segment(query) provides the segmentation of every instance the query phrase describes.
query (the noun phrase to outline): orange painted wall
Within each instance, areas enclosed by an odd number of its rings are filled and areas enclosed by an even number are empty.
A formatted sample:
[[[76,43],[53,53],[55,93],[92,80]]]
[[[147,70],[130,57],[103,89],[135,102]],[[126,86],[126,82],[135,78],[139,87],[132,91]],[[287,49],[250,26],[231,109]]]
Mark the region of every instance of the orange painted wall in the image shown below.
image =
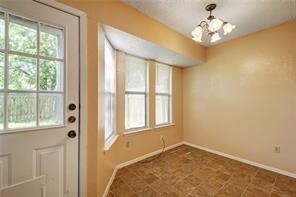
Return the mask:
[[[295,123],[296,111],[296,21],[293,21],[215,46],[207,48],[207,59],[206,63],[183,70],[183,113],[184,137],[185,141],[270,166],[291,172],[296,174],[296,127]],[[274,154],[274,146],[281,146],[281,154]]]

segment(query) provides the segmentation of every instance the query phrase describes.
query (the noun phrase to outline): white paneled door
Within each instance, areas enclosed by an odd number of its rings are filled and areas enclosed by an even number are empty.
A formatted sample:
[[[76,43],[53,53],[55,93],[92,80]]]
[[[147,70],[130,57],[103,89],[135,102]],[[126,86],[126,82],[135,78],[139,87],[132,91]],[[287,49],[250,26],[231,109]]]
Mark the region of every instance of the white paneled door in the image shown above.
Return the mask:
[[[72,15],[32,0],[0,0],[0,7],[0,197],[78,197],[78,181],[79,115],[79,18]]]

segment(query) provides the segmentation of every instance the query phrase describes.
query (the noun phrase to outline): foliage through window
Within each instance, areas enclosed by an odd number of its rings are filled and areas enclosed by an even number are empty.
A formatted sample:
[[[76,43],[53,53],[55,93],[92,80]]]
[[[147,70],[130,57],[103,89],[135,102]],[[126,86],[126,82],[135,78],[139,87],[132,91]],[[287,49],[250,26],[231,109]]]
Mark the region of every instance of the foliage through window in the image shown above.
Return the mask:
[[[126,130],[138,128],[142,128],[147,127],[147,63],[145,60],[132,56],[126,55],[125,64],[125,128]]]
[[[156,88],[155,86],[156,91],[155,95],[156,97],[156,125],[159,125],[171,123],[172,119],[171,115],[172,113],[172,83],[172,68],[169,66],[163,64],[157,63],[156,66]]]
[[[115,135],[115,123],[116,109],[115,105],[116,97],[116,58],[115,51],[110,44],[106,38],[105,41],[105,52],[104,57],[105,63],[104,61],[105,66],[104,71],[104,87],[105,91],[104,104],[105,108],[104,112],[105,122],[104,127],[105,125],[105,142],[112,138],[111,137]]]
[[[63,29],[51,26],[35,21],[27,19],[4,12],[0,12],[0,130],[7,131],[12,129],[27,128],[52,125],[60,125],[64,123],[64,43],[64,33]]]

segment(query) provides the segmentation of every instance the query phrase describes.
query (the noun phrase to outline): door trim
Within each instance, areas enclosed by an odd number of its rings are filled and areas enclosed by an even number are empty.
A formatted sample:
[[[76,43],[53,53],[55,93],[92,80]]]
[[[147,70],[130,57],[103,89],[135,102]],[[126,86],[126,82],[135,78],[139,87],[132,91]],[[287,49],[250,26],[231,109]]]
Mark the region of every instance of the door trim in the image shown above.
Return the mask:
[[[32,0],[34,1],[48,6],[59,10],[78,17],[79,19],[79,51],[80,49],[79,56],[80,54],[79,61],[79,85],[80,83],[79,92],[79,99],[80,103],[79,110],[80,108],[79,121],[79,134],[80,132],[79,141],[79,197],[87,197],[87,18],[86,13],[79,10],[63,4],[58,2],[54,0]]]

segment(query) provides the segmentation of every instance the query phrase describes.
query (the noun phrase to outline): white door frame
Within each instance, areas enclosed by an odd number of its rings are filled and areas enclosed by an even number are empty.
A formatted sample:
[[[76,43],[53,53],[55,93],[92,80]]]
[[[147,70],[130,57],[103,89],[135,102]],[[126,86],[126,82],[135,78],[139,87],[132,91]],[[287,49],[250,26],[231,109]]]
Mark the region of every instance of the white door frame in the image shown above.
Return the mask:
[[[79,39],[80,43],[79,44],[80,55],[79,70],[79,85],[80,83],[79,93],[80,107],[79,105],[80,113],[79,122],[80,120],[79,129],[80,136],[79,141],[79,197],[87,197],[87,18],[86,13],[79,10],[58,2],[54,0],[32,0],[44,4],[62,11],[76,16],[79,18],[79,33],[80,31]]]

